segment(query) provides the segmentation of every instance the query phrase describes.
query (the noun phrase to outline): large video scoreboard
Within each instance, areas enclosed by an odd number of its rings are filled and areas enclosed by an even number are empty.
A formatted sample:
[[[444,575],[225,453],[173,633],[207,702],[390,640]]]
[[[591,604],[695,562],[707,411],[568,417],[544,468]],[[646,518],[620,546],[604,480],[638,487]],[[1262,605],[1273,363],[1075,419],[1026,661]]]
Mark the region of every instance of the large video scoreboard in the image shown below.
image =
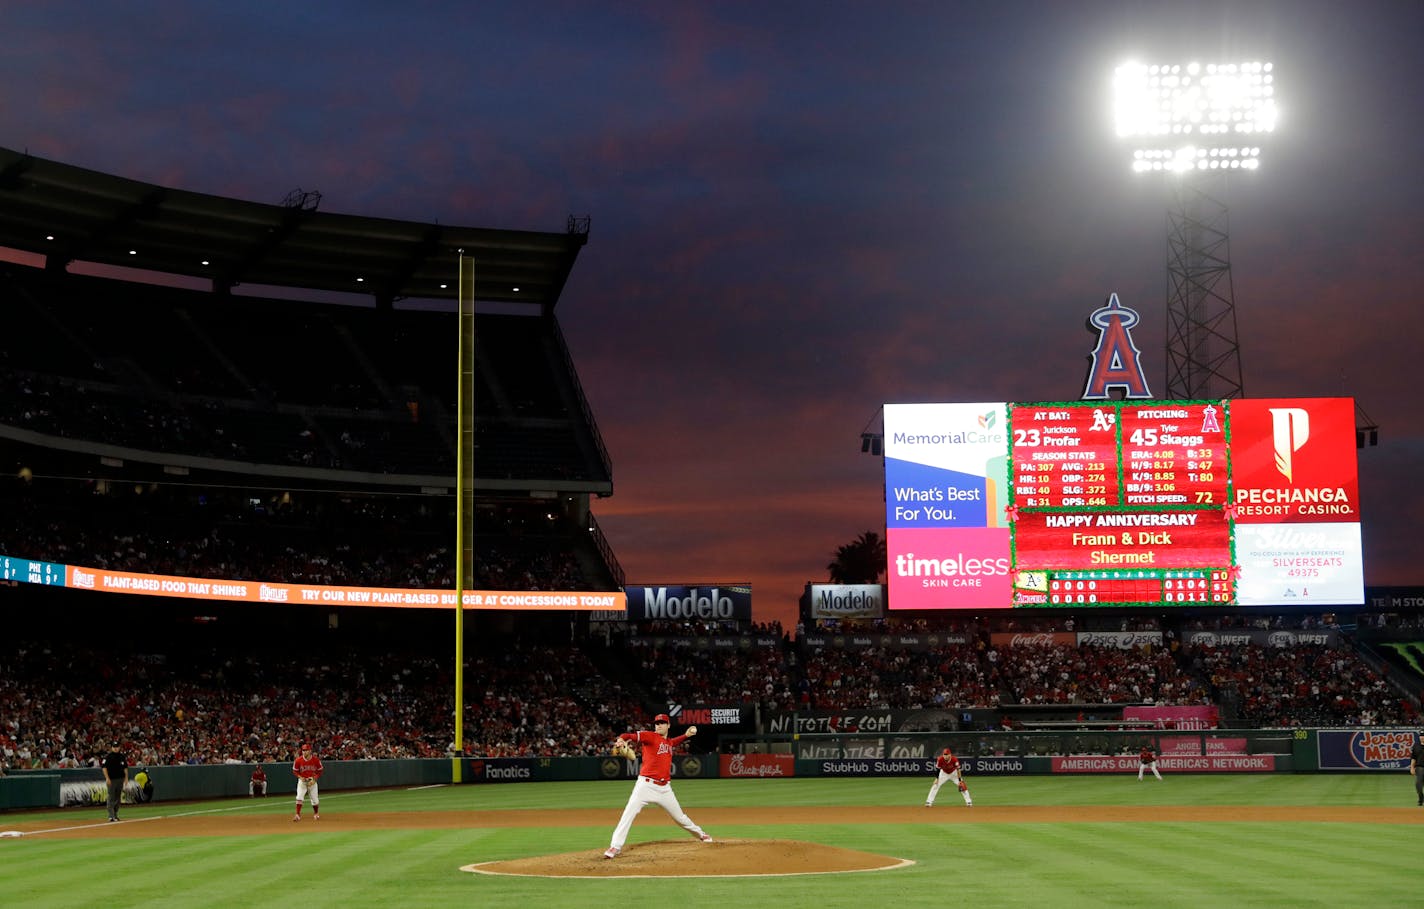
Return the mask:
[[[1034,403],[886,404],[884,443],[890,609],[1127,606],[1317,606],[1358,604],[1364,601],[1353,402],[1352,398]]]

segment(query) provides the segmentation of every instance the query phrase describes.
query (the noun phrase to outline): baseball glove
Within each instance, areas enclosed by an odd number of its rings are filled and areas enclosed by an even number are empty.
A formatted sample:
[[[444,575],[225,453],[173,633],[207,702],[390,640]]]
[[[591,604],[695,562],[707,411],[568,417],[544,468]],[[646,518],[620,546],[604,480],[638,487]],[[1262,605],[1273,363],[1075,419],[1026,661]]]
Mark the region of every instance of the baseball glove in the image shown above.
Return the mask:
[[[637,756],[636,752],[631,743],[624,739],[620,738],[616,739],[612,747],[612,753],[616,756],[630,760],[634,760]]]

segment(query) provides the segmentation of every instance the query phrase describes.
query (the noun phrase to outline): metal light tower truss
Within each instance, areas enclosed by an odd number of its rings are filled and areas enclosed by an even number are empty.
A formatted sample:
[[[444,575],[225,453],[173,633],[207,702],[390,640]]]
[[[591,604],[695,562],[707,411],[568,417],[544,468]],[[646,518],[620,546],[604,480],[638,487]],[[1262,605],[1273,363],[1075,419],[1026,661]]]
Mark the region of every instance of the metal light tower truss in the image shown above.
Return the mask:
[[[1173,204],[1168,213],[1166,374],[1166,396],[1170,399],[1219,399],[1245,397],[1230,263],[1227,207],[1187,179],[1173,187]]]
[[[1167,371],[1166,395],[1175,399],[1217,399],[1244,396],[1230,264],[1226,205],[1201,190],[1208,181],[1260,167],[1262,137],[1274,131],[1278,116],[1272,63],[1252,63],[1147,65],[1129,62],[1117,68],[1113,77],[1113,106],[1117,135],[1132,145],[1132,171],[1143,174],[1161,173],[1174,181],[1168,217]]]

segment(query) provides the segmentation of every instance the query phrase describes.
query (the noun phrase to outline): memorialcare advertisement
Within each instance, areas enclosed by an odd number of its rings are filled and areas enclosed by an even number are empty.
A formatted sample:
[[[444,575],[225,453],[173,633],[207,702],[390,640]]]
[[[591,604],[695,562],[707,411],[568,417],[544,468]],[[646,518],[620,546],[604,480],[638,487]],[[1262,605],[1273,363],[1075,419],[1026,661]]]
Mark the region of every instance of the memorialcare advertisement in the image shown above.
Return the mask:
[[[1006,608],[1010,605],[1009,562],[1009,534],[1004,515],[1008,483],[1007,464],[1006,405],[1002,403],[886,405],[884,409],[884,437],[889,605],[891,609]]]
[[[1347,605],[1361,602],[1363,577],[1353,400],[1346,398],[1324,399],[1250,399],[1231,401],[1233,502],[1235,506],[1235,549],[1240,575],[1235,589],[1242,605]]]

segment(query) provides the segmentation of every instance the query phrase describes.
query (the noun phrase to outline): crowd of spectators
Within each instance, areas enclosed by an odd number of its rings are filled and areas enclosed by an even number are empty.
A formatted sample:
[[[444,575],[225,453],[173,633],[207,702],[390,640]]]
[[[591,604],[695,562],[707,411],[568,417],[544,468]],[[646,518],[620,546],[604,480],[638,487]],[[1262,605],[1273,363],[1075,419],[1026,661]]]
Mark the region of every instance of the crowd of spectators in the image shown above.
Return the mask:
[[[454,588],[454,554],[449,544],[455,522],[452,497],[209,489],[201,493],[177,486],[24,481],[8,477],[0,481],[0,554],[109,570],[212,579],[381,587]],[[482,508],[476,520],[473,574],[477,586],[488,589],[535,590],[603,590],[608,580],[587,575],[577,553],[588,531],[558,507],[527,501]]]
[[[420,310],[377,310],[282,300],[214,298],[208,294],[2,266],[0,270],[0,300],[13,328],[0,343],[0,383],[12,392],[0,398],[0,423],[48,437],[259,466],[388,474],[452,477],[457,457],[457,387],[450,361],[428,355],[450,342],[449,316]],[[537,480],[605,478],[608,467],[587,453],[594,429],[568,401],[580,393],[557,327],[549,320],[502,314],[480,314],[475,351],[482,368],[473,373],[475,468],[481,477]],[[271,325],[281,325],[283,347],[301,354],[270,356]]]
[[[1310,644],[1280,649],[1264,647],[1195,647],[1191,656],[1191,665],[1209,680],[1219,699],[1230,701],[1244,724],[1259,727],[1296,727],[1366,725],[1399,723],[1413,725],[1419,721],[1415,704],[1349,649]]]
[[[973,645],[954,644],[922,651],[869,648],[857,650],[823,650],[806,660],[804,677],[798,685],[798,709],[839,709],[997,706],[1000,698],[990,667]]]
[[[738,648],[701,648],[696,637],[659,634],[656,645],[602,644],[601,636],[553,643],[504,635],[466,657],[463,750],[488,757],[601,755],[615,734],[646,723],[651,710],[666,703],[744,705],[767,711],[1005,707],[1012,705],[1202,704],[1231,701],[1244,724],[1259,728],[1415,724],[1420,718],[1414,703],[1346,646],[1268,647],[1253,643],[1225,647],[1146,645],[1124,649],[1073,644],[991,645],[984,641],[1010,620],[993,619],[968,641],[923,648],[805,648],[788,639],[764,640],[776,626],[761,626]],[[12,768],[91,766],[116,734],[136,765],[287,760],[297,742],[314,739],[325,757],[338,760],[446,756],[453,751],[453,676],[447,656],[375,645],[318,649],[152,646],[129,656],[72,641],[47,639],[0,646],[0,758]],[[1322,617],[1259,618],[1268,626],[1318,627]],[[639,630],[643,638],[674,629],[659,626]],[[608,670],[630,666],[627,679]]]
[[[1338,627],[1335,615],[1294,613],[1262,616],[1221,616],[1166,623],[1158,616],[1059,616],[1031,618],[1006,615],[935,618],[921,616],[836,623],[841,635],[870,631],[968,639],[924,648],[873,646],[809,648],[788,643],[781,655],[737,649],[632,648],[631,655],[642,685],[656,691],[665,678],[673,700],[734,696],[767,710],[903,709],[1074,705],[1204,705],[1226,700],[1235,711],[1237,703],[1216,672],[1180,645],[1185,631],[1241,628],[1314,630]],[[1371,667],[1345,640],[1340,647],[1324,649],[1334,681],[1313,681],[1272,713],[1253,709],[1232,718],[1248,725],[1375,724],[1413,722],[1414,704]],[[1321,669],[1312,647],[1275,648],[1252,642],[1221,649],[1215,659],[1225,665],[1275,664],[1279,678],[1312,679]],[[1067,643],[993,643],[995,634],[1067,632],[1075,627],[1084,630],[1161,632],[1161,641],[1125,648]],[[645,628],[676,641],[665,626],[650,625]]]
[[[759,704],[766,710],[794,710],[799,702],[797,692],[805,683],[794,678],[795,652],[781,646],[743,648],[732,650],[697,649],[672,645],[659,647],[634,647],[629,652],[629,665],[636,667],[636,677],[642,687],[659,703],[739,704]]]
[[[301,741],[313,741],[327,760],[443,757],[453,752],[453,676],[448,659],[413,653],[338,650],[307,661],[281,652],[167,653],[123,657],[85,644],[26,642],[0,651],[0,756],[10,768],[97,766],[111,739],[118,738],[134,765],[237,763],[290,759]],[[532,645],[469,657],[465,672],[464,751],[485,756],[561,756],[602,754],[614,736],[647,717],[614,686],[597,692],[608,700],[589,702],[577,696],[582,682],[598,672],[581,651],[569,646]]]
[[[1192,678],[1177,662],[1167,646],[1146,645],[1129,649],[1094,646],[1052,645],[996,646],[998,675],[1011,694],[1011,702],[1022,704],[1069,704],[1148,703],[1178,705],[1202,703],[1207,700],[1206,685]]]

